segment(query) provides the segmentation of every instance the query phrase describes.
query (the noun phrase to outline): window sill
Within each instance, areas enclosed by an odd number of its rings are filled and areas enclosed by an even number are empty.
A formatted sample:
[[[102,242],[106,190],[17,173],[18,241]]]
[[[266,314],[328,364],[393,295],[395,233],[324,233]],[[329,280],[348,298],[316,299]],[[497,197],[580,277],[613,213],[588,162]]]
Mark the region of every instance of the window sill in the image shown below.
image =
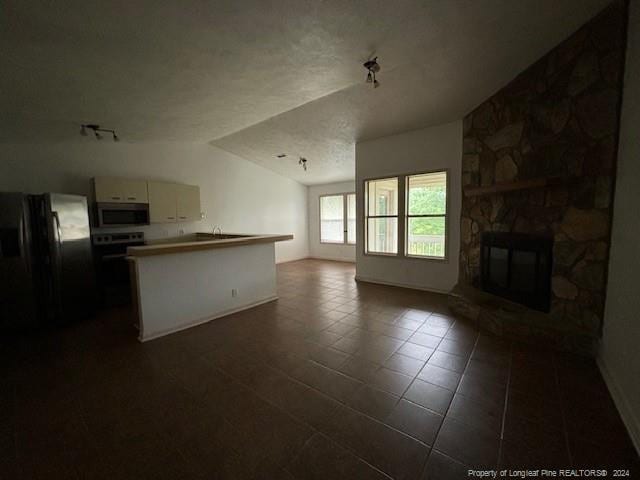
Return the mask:
[[[321,239],[320,244],[327,245],[339,245],[350,246],[354,246],[357,244],[353,243],[340,242],[322,241]]]
[[[402,260],[410,260],[429,261],[439,263],[449,263],[448,257],[431,257],[411,255],[403,255],[391,253],[382,253],[366,252],[362,255],[366,256],[377,257],[394,258]]]
[[[399,258],[399,256],[397,253],[393,253],[373,252],[365,252],[364,255],[367,256],[371,256],[378,257],[376,256],[382,257]]]
[[[402,258],[421,260],[432,261],[440,263],[448,263],[449,261],[448,257],[436,257],[426,256],[410,255],[406,255]]]

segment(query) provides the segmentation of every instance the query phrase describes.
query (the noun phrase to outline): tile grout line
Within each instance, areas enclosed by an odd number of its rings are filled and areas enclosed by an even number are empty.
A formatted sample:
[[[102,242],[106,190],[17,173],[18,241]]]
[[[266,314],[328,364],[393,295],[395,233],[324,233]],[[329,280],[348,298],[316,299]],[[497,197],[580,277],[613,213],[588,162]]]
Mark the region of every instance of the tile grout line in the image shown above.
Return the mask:
[[[428,358],[423,362],[425,362],[421,368],[406,388],[401,397],[402,399],[406,393],[409,389],[415,382],[418,378],[420,374],[424,369],[435,352],[442,342],[446,336],[442,336],[435,347],[431,350],[434,350],[428,356]],[[417,333],[419,329],[426,324],[428,320],[433,314],[432,312],[414,333]],[[457,322],[457,318],[447,329],[445,335],[450,331],[453,326]],[[403,345],[407,343],[412,343],[407,339]],[[424,348],[429,348],[428,346]],[[437,338],[439,337],[434,337]],[[436,435],[437,437],[437,432]],[[435,444],[435,439],[434,442]]]
[[[557,355],[554,353],[553,358],[555,383],[560,403],[560,409],[562,418],[563,428],[563,434],[565,442],[565,446],[568,456],[570,465],[574,465],[573,453],[571,448],[571,444],[569,438],[568,425],[566,417],[565,408],[565,403],[562,395],[560,389],[560,383],[558,367]]]
[[[404,356],[411,359],[424,362],[424,364],[418,372],[412,376],[403,372],[397,371],[378,363],[367,359],[356,354],[358,350],[357,349],[356,353],[349,354],[346,352],[340,351],[343,353],[347,354],[348,358],[341,362],[340,366],[344,365],[348,361],[354,358],[359,358],[372,364],[376,366],[376,372],[382,368],[386,368],[394,372],[408,377],[412,377],[411,381],[405,389],[402,394],[397,394],[387,391],[358,378],[354,377],[343,372],[323,364],[311,358],[308,360],[314,363],[323,368],[331,370],[340,375],[353,379],[362,383],[363,384],[359,389],[363,388],[368,386],[382,392],[398,398],[398,402],[393,406],[395,407],[399,402],[403,400],[407,402],[417,406],[434,414],[444,417],[442,413],[420,404],[414,402],[409,399],[405,398],[404,395],[416,379],[420,380],[440,388],[442,388],[451,392],[455,395],[457,392],[448,388],[432,383],[426,380],[419,379],[418,377],[420,373],[428,364],[428,360],[431,356],[435,352],[442,341],[446,337],[438,337],[434,336],[434,338],[440,338],[438,344],[433,348],[434,352],[425,360],[416,359],[415,357],[411,357],[397,352],[402,346],[398,347],[391,356],[396,354]],[[377,419],[346,404],[344,404],[353,410],[379,422],[380,422],[392,428],[393,427],[378,419]],[[293,379],[312,389],[326,396],[324,392],[320,391],[309,385],[296,379]],[[437,367],[449,372],[460,375],[462,378],[462,373],[442,367]],[[421,440],[405,432],[399,431],[402,433],[426,445],[428,445]],[[449,331],[457,321],[456,319],[453,324],[448,327],[447,334]],[[407,340],[401,345],[403,345],[406,343],[412,343]],[[421,326],[427,323],[426,319],[421,325]],[[470,353],[469,360],[473,351],[473,349]],[[284,371],[283,373],[288,376]],[[475,340],[474,342],[474,348],[475,346]],[[427,348],[432,348],[430,347],[424,347]],[[342,337],[343,339],[346,335]],[[385,420],[389,417],[387,416]],[[339,400],[335,400],[341,402]],[[457,390],[457,384],[456,387]]]
[[[446,417],[446,413],[447,413],[453,400],[453,396],[452,399],[448,406],[447,411],[442,417],[442,421],[439,426],[433,438],[433,444],[431,447],[422,467],[421,471],[424,476],[428,463],[435,446],[438,436]],[[420,374],[424,369],[432,355],[434,354],[439,346],[442,342],[446,335],[457,322],[457,318],[449,327],[445,333],[445,336],[440,337],[440,340],[421,369],[407,388],[403,394],[404,395],[409,388],[413,384]],[[431,314],[423,324],[424,325],[432,314]],[[455,391],[454,394],[455,397]]]
[[[455,391],[454,390],[453,395],[445,413],[444,413],[442,421],[435,434],[433,444],[428,455],[422,470],[423,474],[424,474],[429,460],[433,451],[434,450],[438,451],[435,447],[439,434],[450,410],[461,381],[475,351],[479,338],[479,332],[476,332],[476,337],[472,351],[470,353],[466,363]],[[455,324],[459,322],[457,318],[449,327],[445,335],[452,329]],[[446,337],[442,336],[441,341]],[[459,462],[463,464],[465,462]]]
[[[497,461],[499,466],[502,460],[503,448],[504,434],[508,404],[510,387],[512,373],[513,363],[513,349],[514,347],[513,342],[510,342],[509,349],[509,364],[507,380],[505,391],[504,405],[503,410],[501,422],[501,427],[499,448]]]
[[[270,405],[294,420],[303,424],[310,428],[314,432],[307,441],[317,433],[321,434],[350,453],[370,467],[390,478],[394,478],[387,473],[383,471],[363,458],[354,450],[350,447],[339,442],[318,429],[314,426],[286,411],[245,383],[217,366],[212,366],[217,370],[232,378],[233,380],[249,390],[264,401]],[[342,401],[330,396],[311,385],[305,383],[291,376],[286,372],[278,368],[268,365],[268,368],[278,371],[287,378],[339,404],[343,407],[349,410],[365,417],[413,440],[420,444],[431,448],[431,446],[418,439],[417,439],[363,412],[357,410]],[[231,422],[224,418],[229,424],[235,427]],[[287,466],[291,463],[290,461]]]
[[[340,447],[349,452],[358,460],[362,462],[369,467],[383,475],[391,480],[394,478],[374,465],[371,464],[361,457],[354,451],[347,447],[343,445],[320,430],[316,430],[314,434],[310,436],[298,453],[286,466],[281,468],[291,474],[291,471],[287,468],[293,464],[295,460],[300,457],[304,448],[311,440],[314,436],[318,435],[324,438],[330,442],[335,444]],[[292,474],[293,478],[298,478]]]

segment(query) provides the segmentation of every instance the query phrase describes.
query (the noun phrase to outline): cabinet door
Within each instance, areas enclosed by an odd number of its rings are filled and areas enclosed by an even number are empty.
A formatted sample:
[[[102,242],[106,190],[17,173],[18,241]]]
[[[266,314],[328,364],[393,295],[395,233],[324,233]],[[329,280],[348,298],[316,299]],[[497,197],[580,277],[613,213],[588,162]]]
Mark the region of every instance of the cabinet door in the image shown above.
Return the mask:
[[[96,202],[121,203],[128,201],[124,198],[123,179],[112,177],[95,177],[94,182],[95,198]]]
[[[147,181],[141,180],[134,180],[122,179],[120,187],[122,192],[122,196],[126,202],[135,203],[148,203]]]
[[[148,194],[150,217],[150,223],[172,223],[176,222],[177,211],[176,190],[177,192],[176,184],[160,182],[148,182]]]
[[[200,190],[198,186],[184,185],[176,185],[177,189],[177,217],[179,222],[189,222],[196,221],[201,219]]]

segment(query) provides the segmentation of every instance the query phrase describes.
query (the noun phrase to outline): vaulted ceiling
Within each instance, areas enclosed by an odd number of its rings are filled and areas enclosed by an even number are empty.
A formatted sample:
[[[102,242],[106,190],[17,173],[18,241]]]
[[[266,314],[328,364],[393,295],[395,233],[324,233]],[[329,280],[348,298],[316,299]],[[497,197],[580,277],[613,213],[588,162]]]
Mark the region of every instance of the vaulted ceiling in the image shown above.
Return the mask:
[[[0,58],[2,63],[0,137],[1,142],[75,141],[80,123],[96,123],[116,129],[124,142],[150,142],[157,141],[208,142],[308,185],[354,178],[355,142],[459,119],[608,4],[607,0],[361,0],[245,0],[206,1],[202,0],[64,1],[5,0],[3,4]],[[365,83],[366,72],[361,63],[376,54],[383,69],[379,72],[380,89]],[[309,159],[306,173],[297,164],[299,155]]]

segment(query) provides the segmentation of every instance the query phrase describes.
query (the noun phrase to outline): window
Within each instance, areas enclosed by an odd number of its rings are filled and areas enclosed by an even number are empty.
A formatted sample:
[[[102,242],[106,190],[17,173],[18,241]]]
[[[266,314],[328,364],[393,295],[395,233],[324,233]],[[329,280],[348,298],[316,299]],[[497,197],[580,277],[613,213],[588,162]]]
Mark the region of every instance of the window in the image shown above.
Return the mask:
[[[398,254],[398,249],[398,177],[365,181],[365,253]]]
[[[344,218],[344,199],[343,195],[333,195],[331,196],[324,196],[320,197],[320,239],[322,243],[344,243],[344,228],[343,224]]]
[[[320,243],[355,244],[355,193],[348,193],[346,194],[328,195],[320,197]]]
[[[416,258],[445,259],[447,254],[447,171],[439,171],[379,179],[365,180],[364,185],[364,229],[365,235],[364,254],[377,254]],[[404,201],[398,201],[404,197]]]
[[[446,171],[406,176],[406,256],[444,258],[446,251],[445,245],[447,192],[447,175]]]

